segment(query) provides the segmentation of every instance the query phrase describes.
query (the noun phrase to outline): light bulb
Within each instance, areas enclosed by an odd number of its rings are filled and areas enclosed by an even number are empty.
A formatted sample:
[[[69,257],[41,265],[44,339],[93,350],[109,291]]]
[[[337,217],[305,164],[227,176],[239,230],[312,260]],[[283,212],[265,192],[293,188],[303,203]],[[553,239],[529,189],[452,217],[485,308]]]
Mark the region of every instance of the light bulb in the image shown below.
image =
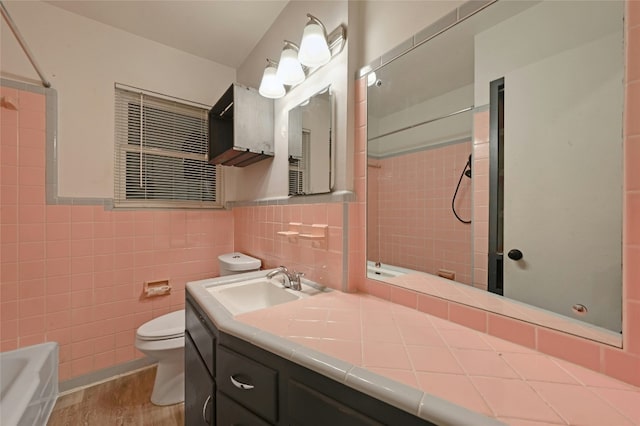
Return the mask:
[[[299,61],[298,60],[298,49],[296,45],[285,40],[285,45],[282,51],[277,70],[277,76],[284,85],[294,86],[301,83],[305,80],[305,74]]]
[[[264,71],[262,79],[260,85],[259,90],[259,94],[263,96],[263,97],[275,99],[280,98],[284,96],[286,92],[284,87],[281,81],[277,77],[277,73],[276,68],[274,63],[268,60],[268,64]]]
[[[311,68],[321,66],[329,62],[331,58],[331,53],[328,46],[324,29],[318,20],[309,15],[310,20],[306,25],[303,31],[303,35],[299,51],[298,58],[301,64]]]

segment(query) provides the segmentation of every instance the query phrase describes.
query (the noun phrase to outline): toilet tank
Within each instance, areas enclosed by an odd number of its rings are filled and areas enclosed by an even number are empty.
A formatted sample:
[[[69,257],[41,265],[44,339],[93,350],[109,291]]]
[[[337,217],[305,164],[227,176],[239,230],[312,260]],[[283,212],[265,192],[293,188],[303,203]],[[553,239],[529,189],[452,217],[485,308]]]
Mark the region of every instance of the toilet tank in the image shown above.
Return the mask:
[[[260,260],[239,252],[234,252],[232,253],[223,254],[218,257],[219,260],[220,274],[222,276],[247,272],[255,271],[259,270],[261,266],[261,262]]]

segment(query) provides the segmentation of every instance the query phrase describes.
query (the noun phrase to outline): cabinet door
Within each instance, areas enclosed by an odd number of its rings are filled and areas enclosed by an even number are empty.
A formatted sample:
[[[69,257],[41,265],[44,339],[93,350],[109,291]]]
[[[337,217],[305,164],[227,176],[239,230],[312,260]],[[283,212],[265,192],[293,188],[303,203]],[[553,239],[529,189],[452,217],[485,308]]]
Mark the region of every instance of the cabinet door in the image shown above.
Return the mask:
[[[365,426],[380,425],[383,424],[329,397],[294,380],[288,381],[288,395],[287,402],[289,418],[292,425],[318,426],[333,425]]]
[[[220,408],[216,410],[216,424],[219,426],[241,425],[252,426],[269,426],[269,424],[245,408],[218,391],[216,398]]]
[[[192,340],[188,333],[185,333],[185,424],[189,426],[198,426],[213,425],[215,401],[214,384],[213,380],[207,368],[200,357]]]
[[[207,320],[190,305],[190,303],[186,303],[186,316],[185,320],[186,324],[186,328],[189,333],[191,338],[207,367],[210,375],[215,375],[215,337],[209,328],[206,324]]]

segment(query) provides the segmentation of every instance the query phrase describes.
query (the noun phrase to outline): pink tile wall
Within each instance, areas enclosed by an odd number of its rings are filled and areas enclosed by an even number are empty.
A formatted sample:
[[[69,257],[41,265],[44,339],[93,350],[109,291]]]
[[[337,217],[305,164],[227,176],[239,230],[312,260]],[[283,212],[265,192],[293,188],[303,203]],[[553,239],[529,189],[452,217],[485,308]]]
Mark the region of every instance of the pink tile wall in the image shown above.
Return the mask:
[[[488,221],[489,203],[489,110],[481,112],[474,113],[473,140],[473,208],[473,253],[474,259],[473,286],[484,290],[488,289],[488,245],[489,225]]]
[[[348,204],[349,213],[348,222],[349,235],[348,240],[349,249],[348,256],[348,291],[358,291],[366,276],[366,248],[365,243],[367,202],[366,185],[367,157],[366,152],[367,136],[367,127],[366,79],[361,79],[356,82],[355,89],[356,105],[355,114],[354,178],[354,190],[356,194],[356,201]],[[375,295],[375,281],[371,281],[371,292]]]
[[[455,272],[455,281],[471,284],[471,224],[464,224],[456,219],[451,208],[452,198],[463,170],[471,153],[471,142],[464,142],[438,148],[377,160],[378,169],[368,168],[376,174],[369,174],[368,182],[377,187],[377,194],[368,191],[369,200],[367,206],[372,220],[371,212],[377,211],[377,226],[378,258],[369,253],[367,259],[435,274],[441,269]],[[463,176],[456,198],[456,211],[463,220],[471,220],[471,180]],[[377,209],[374,202],[378,203]]]
[[[234,237],[236,250],[261,259],[265,269],[285,265],[288,269],[306,273],[305,277],[334,289],[342,289],[343,279],[343,203],[319,203],[315,204],[254,206],[234,208],[235,226]],[[287,231],[289,222],[296,222],[306,224],[329,224],[327,241],[315,241],[278,235],[277,231]]]
[[[60,381],[129,361],[142,356],[134,347],[135,331],[139,325],[157,316],[184,307],[185,282],[218,275],[217,255],[233,250],[233,213],[226,211],[106,211],[99,206],[45,205],[45,101],[43,95],[2,87],[1,94],[18,101],[19,111],[1,108],[0,163],[1,177],[0,256],[1,262],[0,285],[0,350],[4,351],[47,341],[57,341],[60,345]],[[143,282],[168,278],[173,289],[170,295],[148,299],[142,296]]]
[[[378,205],[379,201],[379,183],[381,175],[381,163],[377,160],[368,159],[367,170],[367,197],[366,212],[367,230],[366,255],[369,260],[377,260],[381,258],[379,235],[379,209]]]
[[[640,1],[627,1],[626,22],[626,72],[624,150],[625,154],[623,264],[623,348],[620,349],[539,326],[427,295],[417,294],[417,304],[419,309],[455,322],[479,324],[478,329],[486,333],[521,344],[600,372],[640,387],[640,174],[637,169],[640,152],[640,57],[637,53],[640,49]],[[364,258],[350,262],[350,276],[357,280],[358,290],[391,300],[394,286],[366,279]],[[356,146],[366,145],[366,87],[364,79],[357,82],[356,103],[363,112],[356,113]],[[404,297],[396,300],[410,306],[414,304],[414,298]],[[356,165],[364,160],[364,151],[356,151]],[[361,232],[358,236],[360,245],[364,245],[365,233]]]

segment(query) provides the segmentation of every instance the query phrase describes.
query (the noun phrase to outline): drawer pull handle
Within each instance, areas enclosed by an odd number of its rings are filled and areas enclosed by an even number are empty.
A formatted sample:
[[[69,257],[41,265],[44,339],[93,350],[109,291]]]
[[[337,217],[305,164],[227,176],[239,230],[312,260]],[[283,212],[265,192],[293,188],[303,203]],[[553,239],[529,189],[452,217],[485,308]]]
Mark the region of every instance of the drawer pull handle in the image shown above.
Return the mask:
[[[202,411],[202,417],[204,422],[207,423],[208,423],[206,416],[207,407],[212,397],[213,396],[209,395],[206,400],[203,406]]]
[[[243,383],[233,378],[235,377],[231,376],[230,375],[230,379],[233,385],[238,388],[244,390],[250,390],[254,388],[254,386],[249,384]]]

